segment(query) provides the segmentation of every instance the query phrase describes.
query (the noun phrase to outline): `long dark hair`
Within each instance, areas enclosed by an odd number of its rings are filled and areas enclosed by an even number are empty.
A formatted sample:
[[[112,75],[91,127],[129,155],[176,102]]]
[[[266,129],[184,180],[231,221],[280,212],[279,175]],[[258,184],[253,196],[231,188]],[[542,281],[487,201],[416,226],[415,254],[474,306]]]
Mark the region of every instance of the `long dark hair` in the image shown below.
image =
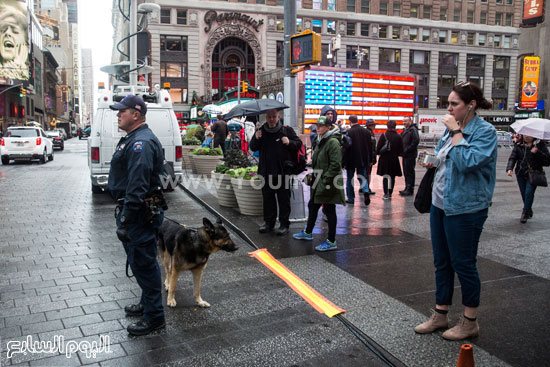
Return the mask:
[[[485,99],[482,91],[478,85],[472,82],[460,82],[454,86],[452,90],[457,93],[460,98],[465,104],[468,104],[475,99],[476,103],[476,111],[478,108],[487,109],[492,108],[492,103]]]

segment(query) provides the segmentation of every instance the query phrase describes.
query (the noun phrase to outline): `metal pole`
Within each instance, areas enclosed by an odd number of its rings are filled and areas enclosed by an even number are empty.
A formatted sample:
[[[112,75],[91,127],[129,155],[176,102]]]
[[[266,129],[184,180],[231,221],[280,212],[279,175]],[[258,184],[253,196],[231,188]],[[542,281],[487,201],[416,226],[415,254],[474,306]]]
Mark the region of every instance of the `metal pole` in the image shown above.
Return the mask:
[[[21,84],[14,85],[7,88],[1,91],[0,90],[0,95],[6,92],[11,89],[23,86],[23,83],[19,83]]]
[[[130,34],[133,35],[130,39],[130,69],[129,82],[131,89],[131,94],[135,93],[135,88],[137,85],[137,70],[135,70],[137,67],[137,35],[134,34],[137,32],[137,0],[130,0]]]
[[[290,57],[290,37],[296,33],[296,0],[284,0],[284,58],[284,101],[290,108],[284,110],[284,123],[294,128],[298,127],[297,120],[297,81],[295,77],[291,72]]]
[[[241,67],[239,66],[237,67],[238,71],[238,104],[240,104],[240,103],[241,95],[240,97],[241,89]]]

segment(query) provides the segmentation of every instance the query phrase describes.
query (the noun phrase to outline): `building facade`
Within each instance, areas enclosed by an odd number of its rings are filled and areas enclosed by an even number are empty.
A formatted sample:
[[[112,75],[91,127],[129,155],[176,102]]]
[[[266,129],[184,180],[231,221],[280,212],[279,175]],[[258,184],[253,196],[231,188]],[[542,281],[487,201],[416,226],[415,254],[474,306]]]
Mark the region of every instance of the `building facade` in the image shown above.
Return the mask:
[[[494,107],[486,116],[512,118],[516,95],[519,42],[522,2],[518,0],[452,0],[442,1],[420,0],[385,1],[375,0],[297,0],[297,32],[309,29],[322,35],[323,59],[321,65],[416,74],[419,115],[443,115],[451,89],[458,81],[469,80],[479,84],[488,99],[492,99]],[[240,79],[248,81],[251,86],[257,86],[259,74],[283,68],[284,10],[282,0],[197,1],[155,0],[161,7],[161,13],[149,22],[151,65],[154,69],[151,80],[152,84],[170,82],[175,109],[183,114],[189,111],[193,95],[200,97],[204,103],[215,102],[228,90],[237,86],[237,69],[241,70]],[[340,49],[329,52],[335,56],[327,58],[332,39],[340,36]],[[120,26],[121,16],[114,13],[114,23]]]
[[[85,49],[81,49],[82,80],[81,83],[81,106],[82,126],[90,125],[93,120],[93,77],[94,79],[92,56],[92,50],[87,48]]]

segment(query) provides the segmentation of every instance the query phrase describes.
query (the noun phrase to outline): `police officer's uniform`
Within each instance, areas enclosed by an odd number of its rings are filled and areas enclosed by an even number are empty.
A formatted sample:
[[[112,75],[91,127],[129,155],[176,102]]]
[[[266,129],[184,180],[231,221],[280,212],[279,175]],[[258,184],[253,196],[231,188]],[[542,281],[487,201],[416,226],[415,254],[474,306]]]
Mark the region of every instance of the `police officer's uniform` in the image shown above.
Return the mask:
[[[156,257],[157,231],[163,220],[163,210],[159,208],[158,213],[148,223],[145,214],[145,199],[151,197],[154,191],[162,187],[160,177],[164,170],[163,164],[164,156],[161,144],[147,125],[143,125],[120,139],[111,161],[108,188],[112,196],[120,202],[123,198],[123,205],[116,217],[117,229],[125,228],[127,232],[127,237],[123,244],[126,252],[129,265],[142,291],[141,302],[143,306],[143,320],[152,323],[164,323],[164,315],[161,292],[162,288],[160,270]]]

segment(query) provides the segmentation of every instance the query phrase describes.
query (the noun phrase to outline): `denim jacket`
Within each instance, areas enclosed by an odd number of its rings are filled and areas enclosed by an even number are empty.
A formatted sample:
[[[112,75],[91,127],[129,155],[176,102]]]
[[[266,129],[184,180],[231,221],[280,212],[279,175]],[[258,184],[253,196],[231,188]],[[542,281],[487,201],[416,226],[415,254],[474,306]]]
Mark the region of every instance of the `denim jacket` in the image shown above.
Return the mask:
[[[463,137],[456,146],[452,147],[447,155],[444,192],[444,213],[449,216],[475,212],[487,208],[491,205],[496,179],[497,143],[496,128],[475,114],[471,122],[465,127],[462,133]],[[447,140],[452,138],[446,129],[435,150],[438,152]]]

